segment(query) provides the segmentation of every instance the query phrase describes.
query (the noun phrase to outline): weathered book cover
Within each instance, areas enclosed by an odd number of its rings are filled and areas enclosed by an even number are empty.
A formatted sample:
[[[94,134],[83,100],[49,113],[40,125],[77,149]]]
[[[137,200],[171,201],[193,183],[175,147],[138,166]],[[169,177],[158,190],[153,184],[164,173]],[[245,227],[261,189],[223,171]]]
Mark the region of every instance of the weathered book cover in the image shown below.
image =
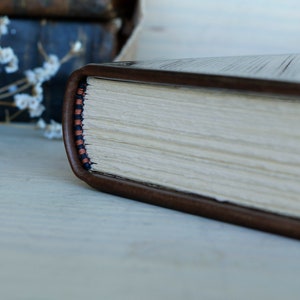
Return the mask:
[[[1,15],[8,15],[12,17],[35,17],[39,18],[43,17],[48,18],[65,18],[63,19],[72,18],[81,19],[85,18],[90,20],[93,19],[98,21],[101,20],[107,20],[119,16],[123,16],[127,14],[131,14],[135,5],[136,0],[76,0],[70,0],[66,1],[56,0],[12,0],[14,1],[6,0],[2,0],[0,3],[0,9]]]
[[[252,92],[263,95],[278,95],[290,97],[300,96],[300,79],[298,70],[300,59],[299,55],[269,56],[211,58],[161,61],[157,62],[125,62],[97,65],[89,65],[74,72],[69,79],[66,90],[63,111],[63,127],[65,147],[70,164],[76,176],[98,190],[149,203],[227,222],[286,236],[300,239],[300,219],[296,217],[290,217],[285,215],[248,207],[228,202],[222,202],[209,197],[192,193],[178,191],[132,180],[121,177],[117,174],[113,176],[98,172],[93,172],[86,169],[83,164],[76,145],[77,133],[74,125],[77,118],[77,107],[75,101],[78,94],[80,83],[90,76],[129,82],[159,84],[165,86],[174,86],[188,88],[207,88],[222,89],[224,93],[228,90],[248,93]]]

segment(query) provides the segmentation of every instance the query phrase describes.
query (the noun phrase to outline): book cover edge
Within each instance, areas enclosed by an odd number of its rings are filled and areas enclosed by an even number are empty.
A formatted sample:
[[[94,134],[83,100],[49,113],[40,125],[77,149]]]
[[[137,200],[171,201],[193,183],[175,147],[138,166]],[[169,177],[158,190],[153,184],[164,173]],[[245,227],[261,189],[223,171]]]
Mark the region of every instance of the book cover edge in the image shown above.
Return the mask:
[[[63,137],[68,160],[75,175],[92,187],[103,192],[113,194],[127,198],[188,213],[242,226],[296,239],[300,239],[300,220],[295,218],[233,204],[228,202],[220,202],[214,199],[199,195],[194,195],[160,188],[120,178],[108,176],[104,174],[92,173],[84,169],[79,159],[75,144],[73,128],[74,101],[73,101],[76,90],[80,81],[88,76],[97,76],[110,78],[119,78],[119,72],[121,67],[116,67],[94,64],[90,64],[73,72],[69,78],[66,89],[63,107]],[[146,73],[149,71],[139,70],[138,73]]]

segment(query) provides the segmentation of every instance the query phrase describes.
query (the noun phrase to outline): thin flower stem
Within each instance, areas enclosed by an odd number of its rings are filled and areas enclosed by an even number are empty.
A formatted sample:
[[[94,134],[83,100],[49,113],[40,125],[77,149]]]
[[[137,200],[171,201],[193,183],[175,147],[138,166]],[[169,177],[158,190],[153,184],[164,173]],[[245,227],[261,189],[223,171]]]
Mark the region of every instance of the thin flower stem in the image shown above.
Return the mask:
[[[16,107],[14,103],[10,102],[0,101],[0,106],[5,106]]]
[[[75,56],[79,55],[81,55],[79,54],[83,52],[81,51],[76,52],[71,49],[65,56],[60,59],[60,63],[63,64],[65,63],[69,60]]]
[[[14,95],[24,90],[25,90],[31,86],[33,85],[30,83],[28,83],[20,87],[16,90],[12,92],[3,93],[0,95],[0,99],[3,99]]]
[[[2,93],[10,89],[11,87],[20,85],[28,81],[27,80],[26,78],[22,78],[22,79],[15,81],[15,82],[8,85],[4,86],[1,88],[0,89],[0,93]]]
[[[26,108],[21,110],[20,110],[16,112],[16,113],[9,117],[9,121],[8,119],[9,122],[16,118],[18,116],[26,110],[28,110]]]
[[[5,123],[9,123],[10,121],[10,120],[9,114],[10,116],[9,111],[8,109],[5,109]]]
[[[65,63],[73,57],[73,56],[70,52],[68,53],[64,56],[64,57],[60,59],[60,64],[64,64]]]
[[[39,51],[46,61],[49,61],[49,57],[44,48],[41,42],[38,42],[37,47],[38,45],[38,49]]]

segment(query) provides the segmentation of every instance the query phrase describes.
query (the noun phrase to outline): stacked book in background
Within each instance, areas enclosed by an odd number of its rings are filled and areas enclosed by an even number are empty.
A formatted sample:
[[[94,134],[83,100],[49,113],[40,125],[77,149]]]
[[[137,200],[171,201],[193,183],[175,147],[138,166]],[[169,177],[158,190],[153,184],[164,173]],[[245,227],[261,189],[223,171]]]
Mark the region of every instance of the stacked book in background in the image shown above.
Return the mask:
[[[67,76],[75,69],[87,63],[94,62],[108,62],[113,60],[130,34],[133,28],[131,21],[137,0],[112,0],[108,1],[102,0],[59,1],[55,0],[47,1],[30,0],[24,1],[14,1],[2,0],[0,4],[0,15],[10,17],[9,33],[1,36],[1,47],[11,47],[14,51],[19,60],[19,68],[17,72],[7,75],[2,69],[0,74],[1,82],[1,87],[16,81],[24,77],[24,72],[41,66],[45,60],[45,55],[54,54],[59,58],[64,57],[70,49],[70,45],[78,40],[82,45],[82,52],[62,65],[57,74],[43,85],[43,104],[46,108],[42,116],[46,121],[53,120],[60,122],[62,102]],[[28,113],[24,112],[17,117],[16,121],[31,121]],[[5,117],[5,109],[0,109],[0,120],[3,121]],[[14,114],[18,109],[11,106],[8,110],[10,115]],[[43,47],[44,55],[38,47],[38,43]],[[9,101],[13,102],[12,96]]]

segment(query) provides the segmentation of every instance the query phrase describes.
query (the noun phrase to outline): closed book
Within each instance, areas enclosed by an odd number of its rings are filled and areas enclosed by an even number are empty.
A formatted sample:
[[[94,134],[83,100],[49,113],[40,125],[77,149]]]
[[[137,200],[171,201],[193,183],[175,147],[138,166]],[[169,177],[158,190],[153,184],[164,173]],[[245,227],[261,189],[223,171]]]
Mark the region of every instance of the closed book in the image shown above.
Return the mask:
[[[0,5],[0,11],[2,15],[8,15],[11,17],[16,17],[59,18],[66,19],[71,18],[82,19],[106,20],[120,16],[132,14],[136,0],[70,0],[66,1],[56,0],[13,0],[15,1],[7,0],[1,0]]]
[[[300,157],[300,101],[300,55],[272,55],[149,61],[130,61],[101,64],[91,64],[77,70],[69,78],[66,89],[63,110],[63,130],[65,147],[70,164],[76,176],[98,190],[161,206],[294,238],[300,238]]]

